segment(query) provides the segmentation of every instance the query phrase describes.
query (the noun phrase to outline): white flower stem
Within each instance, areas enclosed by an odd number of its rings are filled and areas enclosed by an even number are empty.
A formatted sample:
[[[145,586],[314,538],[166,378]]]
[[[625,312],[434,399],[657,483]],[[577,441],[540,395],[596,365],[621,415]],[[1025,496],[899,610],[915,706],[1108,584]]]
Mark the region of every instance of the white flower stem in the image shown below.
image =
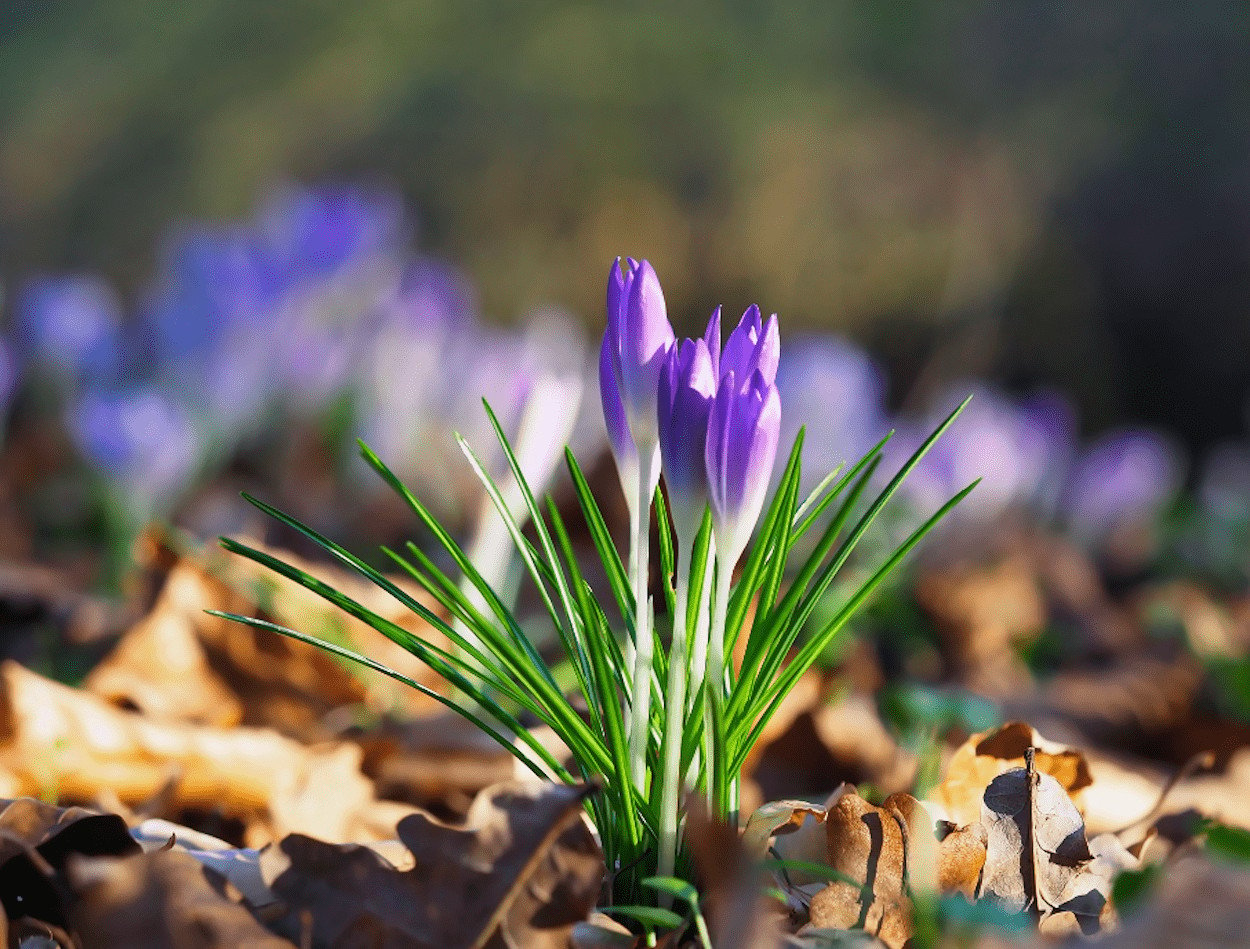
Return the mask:
[[[628,736],[631,779],[637,789],[645,795],[646,791],[647,755],[650,735],[651,685],[654,648],[648,597],[650,499],[649,480],[645,475],[646,466],[643,466],[642,475],[638,480],[638,497],[633,514],[637,535],[634,583],[635,615],[635,628]]]
[[[723,790],[716,778],[718,763],[715,756],[714,725],[714,709],[722,710],[725,690],[725,660],[724,653],[727,611],[734,562],[718,553],[716,567],[716,582],[714,606],[710,631],[706,678],[704,712],[704,750],[709,800],[712,804],[712,813],[716,816],[718,803],[722,800]]]
[[[680,819],[678,812],[679,798],[682,787],[681,756],[686,710],[686,694],[688,669],[687,638],[687,606],[689,598],[690,552],[688,548],[679,559],[676,570],[675,612],[665,700],[665,727],[662,746],[662,784],[660,808],[660,834],[657,872],[658,876],[673,876],[675,871]]]
[[[638,563],[640,530],[639,525],[637,490],[631,498],[627,491],[627,509],[630,523],[629,550],[627,564],[628,577],[631,589],[636,593],[638,582],[639,567]],[[632,668],[635,660],[635,648],[633,639],[627,636],[624,645],[624,659],[626,668]],[[627,715],[626,722],[630,721]]]
[[[703,582],[702,584],[691,658],[689,666],[689,680],[687,692],[689,711],[693,711],[693,703],[703,682],[706,671],[710,622],[710,612],[709,608],[714,579],[714,569],[716,545],[712,537],[707,550]],[[696,750],[687,775],[687,783],[697,787],[701,752]]]

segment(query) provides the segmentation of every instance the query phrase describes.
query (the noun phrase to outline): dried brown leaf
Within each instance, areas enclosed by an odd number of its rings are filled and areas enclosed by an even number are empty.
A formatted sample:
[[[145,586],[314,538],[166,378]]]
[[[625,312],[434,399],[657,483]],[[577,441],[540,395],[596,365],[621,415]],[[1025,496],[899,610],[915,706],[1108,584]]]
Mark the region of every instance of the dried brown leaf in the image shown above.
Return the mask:
[[[1030,759],[1025,769],[1015,769],[997,777],[985,792],[982,821],[987,837],[987,850],[979,896],[993,898],[1012,911],[1033,910],[1039,917],[1043,931],[1050,934],[1093,933],[1103,927],[1113,877],[1122,869],[1136,864],[1136,859],[1110,834],[1098,838],[1096,851],[1087,841],[1083,820],[1065,789],[1052,776],[1037,772]]]
[[[315,938],[323,944],[354,945],[356,939],[380,938],[388,945],[446,949],[484,945],[549,947],[566,946],[573,926],[587,917],[599,896],[604,870],[601,854],[581,816],[581,801],[591,788],[514,782],[486,790],[473,804],[463,826],[453,827],[419,813],[399,823],[398,834],[414,859],[413,869],[401,872],[372,850],[352,845],[336,846],[295,834],[261,857],[271,887],[288,905],[285,930],[298,933],[300,912],[311,913]]]
[[[117,856],[136,854],[140,849],[128,832],[125,822],[118,815],[100,813],[80,808],[61,808],[28,798],[4,801],[0,814],[0,896],[8,919],[28,917],[58,926],[65,923],[65,895],[48,871],[60,871],[72,855]]]
[[[634,949],[639,943],[639,937],[635,936],[621,923],[603,913],[596,912],[587,920],[575,925],[570,938],[570,949]]]
[[[774,801],[761,806],[752,813],[742,834],[742,843],[746,850],[757,859],[764,859],[774,836],[799,830],[810,816],[817,823],[824,823],[827,808],[814,806],[804,801]]]
[[[921,806],[909,795],[892,795],[880,809],[854,794],[843,794],[829,811],[826,820],[828,863],[834,869],[857,882],[835,881],[812,897],[810,910],[811,924],[815,929],[863,929],[893,949],[900,949],[912,935],[912,902],[907,892],[908,856],[909,843],[926,835],[932,840],[932,824]]]
[[[209,595],[202,573],[184,560],[170,570],[150,612],[126,632],[111,652],[90,672],[83,687],[122,708],[132,708],[154,718],[225,727],[235,726],[243,720],[243,707],[234,693],[213,669],[197,632],[206,608],[223,608],[222,597]]]
[[[214,810],[255,821],[249,842],[257,846],[276,835],[304,829],[331,840],[359,839],[362,827],[359,817],[373,802],[372,784],[360,773],[360,750],[349,743],[310,749],[267,729],[222,729],[153,720],[120,710],[99,697],[61,685],[10,662],[0,666],[0,766],[12,771],[22,795],[40,795],[50,790],[70,799],[89,800],[106,790],[125,804],[136,804],[166,793],[176,806]]]
[[[103,949],[120,946],[138,946],[163,949],[293,949],[293,944],[270,933],[246,909],[224,897],[207,877],[203,866],[187,854],[171,850],[120,858],[98,857],[73,857],[67,865],[67,878],[77,897],[70,910],[70,922],[84,949]]]
[[[950,831],[939,843],[937,858],[937,886],[943,892],[959,891],[971,900],[975,895],[987,854],[986,832],[980,823]]]
[[[1026,749],[1036,748],[1035,759],[1037,770],[1054,778],[1079,802],[1079,793],[1093,782],[1088,764],[1081,753],[1047,741],[1026,723],[1014,721],[991,730],[973,735],[954,753],[947,767],[945,780],[930,794],[930,799],[950,822],[960,827],[979,822],[983,795],[994,778],[1012,769],[1023,767]]]
[[[703,901],[714,945],[719,949],[772,949],[781,945],[782,929],[778,904],[764,896],[762,889],[763,876],[756,860],[747,851],[736,828],[710,820],[704,803],[692,796],[687,807],[686,840],[692,853],[704,896]]]

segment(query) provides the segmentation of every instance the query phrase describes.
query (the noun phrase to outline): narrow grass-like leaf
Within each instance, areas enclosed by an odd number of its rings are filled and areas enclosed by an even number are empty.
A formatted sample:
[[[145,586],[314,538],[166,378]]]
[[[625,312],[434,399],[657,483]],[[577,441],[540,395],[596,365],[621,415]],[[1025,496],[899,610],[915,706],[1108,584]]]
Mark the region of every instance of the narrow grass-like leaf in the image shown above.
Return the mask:
[[[491,737],[541,779],[547,779],[549,775],[541,770],[533,760],[522,753],[516,744],[472,711],[405,675],[375,660],[334,643],[267,621],[217,610],[209,609],[207,613],[231,621],[279,634],[310,645],[383,674],[421,693],[461,716]],[[574,778],[545,747],[540,744],[519,722],[504,713],[499,719],[507,725],[514,738],[522,740],[550,769],[551,773],[570,783]]]
[[[729,714],[733,722],[743,706],[757,695],[759,682],[769,683],[801,633],[810,613],[854,549],[849,540],[844,543],[837,556],[821,570],[820,566],[839,536],[874,473],[876,465],[875,460],[860,476],[852,490],[847,494],[816,547],[774,613],[753,630],[742,664],[742,685],[731,697]],[[809,589],[812,577],[819,569],[820,574],[813,589]]]
[[[780,491],[774,495],[756,535],[766,541],[757,543],[750,549],[739,581],[731,596],[726,621],[726,643],[735,642],[743,624],[750,602],[758,589],[763,562],[772,550],[767,540],[772,538],[776,520],[781,514],[782,497]],[[787,470],[801,451],[803,436],[801,431],[791,451],[787,466]]]
[[[516,645],[526,653],[534,670],[547,679],[551,688],[555,689],[554,679],[527,637],[498,595],[484,579],[459,545],[425,506],[372,450],[363,442],[358,442],[362,456],[384,479],[418,517],[461,571],[481,594],[494,615],[504,624]],[[532,571],[534,582],[545,595],[545,589],[540,573]],[[559,622],[551,607],[553,621]],[[526,559],[522,548],[522,558]]]
[[[521,633],[519,643],[532,658],[530,662],[518,662],[513,669],[541,705],[542,718],[571,746],[585,752],[582,764],[595,760],[598,770],[605,770],[608,759],[603,745],[559,691],[549,669],[533,649],[532,645]],[[459,645],[464,641],[453,628],[372,568],[337,544],[286,514],[245,494],[251,503],[322,547],[326,552],[391,593]],[[466,667],[460,658],[444,653],[440,658],[431,646],[374,613],[366,611],[372,619],[362,617],[368,624],[387,632],[380,623],[399,632],[407,641],[396,639],[442,675],[454,674],[453,685],[476,698],[475,690],[460,670]],[[347,604],[359,611],[364,608],[321,581],[268,555],[224,538],[223,545],[267,565],[313,591],[351,611]],[[501,619],[515,627],[515,621],[492,590],[493,605]],[[479,580],[481,576],[469,565]]]
[[[812,509],[805,514],[797,513],[795,519],[799,521],[792,534],[792,543],[797,543],[808,531],[846,487],[858,477],[861,471],[877,459],[895,433],[891,430],[878,443],[856,462],[854,466],[839,477],[836,482]],[[800,511],[809,506],[815,495],[815,491],[801,507]]]
[[[567,466],[571,476],[578,501],[595,547],[603,566],[623,621],[632,627],[634,605],[627,572],[613,543],[601,511],[585,477],[571,451],[566,448],[565,454]]]
[[[759,698],[748,712],[747,718],[755,723],[748,736],[734,751],[734,767],[741,768],[752,745],[776,709],[793,688],[804,671],[810,667],[848,621],[894,569],[937,524],[952,509],[979,484],[979,479],[956,494],[905,540],[876,572],[862,584],[824,628],[807,640],[774,683],[762,690]]]

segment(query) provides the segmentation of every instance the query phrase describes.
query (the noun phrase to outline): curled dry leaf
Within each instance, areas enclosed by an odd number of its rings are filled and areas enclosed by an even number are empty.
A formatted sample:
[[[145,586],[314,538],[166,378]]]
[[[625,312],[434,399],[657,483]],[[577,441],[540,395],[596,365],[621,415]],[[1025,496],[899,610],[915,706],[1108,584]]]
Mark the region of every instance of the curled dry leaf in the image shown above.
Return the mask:
[[[72,855],[123,856],[139,853],[140,848],[131,837],[123,820],[117,815],[99,813],[81,808],[61,808],[28,798],[4,801],[0,813],[0,894],[7,917],[12,920],[27,917],[57,926],[65,925],[64,894],[47,871],[60,871]]]
[[[571,933],[570,944],[571,949],[634,949],[640,941],[622,923],[603,913],[595,912],[586,920],[575,925]]]
[[[995,778],[984,795],[982,819],[988,842],[979,896],[993,898],[1010,911],[1032,910],[1040,917],[1044,930],[1056,934],[1078,931],[1090,933],[1100,930],[1115,873],[1137,862],[1112,835],[1098,838],[1098,852],[1091,851],[1082,818],[1065,789],[1052,776],[1034,770],[1031,759],[1025,769],[1014,769]]]
[[[979,823],[967,827],[950,830],[938,845],[936,872],[938,889],[942,892],[959,892],[970,900],[974,898],[987,855],[987,839],[984,827]]]
[[[752,813],[742,834],[742,843],[748,854],[757,859],[764,859],[774,836],[799,830],[810,816],[818,823],[824,823],[827,807],[818,807],[803,801],[774,801],[761,806]]]
[[[1081,753],[1047,741],[1025,722],[1013,721],[991,730],[973,735],[954,753],[947,767],[945,779],[930,794],[929,799],[948,820],[957,826],[965,826],[980,821],[982,797],[994,778],[1012,769],[1024,766],[1026,750],[1034,747],[1036,769],[1054,778],[1079,804],[1081,791],[1092,783],[1089,766]]]
[[[423,814],[413,814],[398,824],[399,838],[412,854],[413,868],[401,872],[375,852],[361,846],[330,844],[295,834],[262,855],[262,865],[271,888],[286,904],[285,931],[298,934],[301,914],[311,914],[314,938],[319,945],[386,945],[450,949],[490,945],[544,949],[567,946],[574,924],[585,920],[597,901],[605,872],[601,853],[581,815],[581,801],[593,788],[514,782],[487,789],[475,800],[463,826],[452,827]]]
[[[0,665],[0,766],[12,771],[22,795],[39,795],[51,791],[69,799],[90,800],[106,789],[126,804],[135,804],[166,792],[176,806],[216,810],[245,819],[258,820],[249,831],[250,843],[257,844],[292,831],[310,830],[329,840],[358,839],[373,801],[372,785],[360,772],[360,749],[346,744],[310,749],[267,729],[223,729],[155,721],[120,710],[97,696],[63,686],[10,662]]]
[[[119,706],[132,708],[154,718],[225,727],[235,726],[243,720],[243,707],[234,693],[213,669],[197,632],[207,607],[220,607],[220,599],[210,597],[203,575],[185,560],[170,569],[150,612],[126,632],[114,648],[88,675],[83,687]]]
[[[209,880],[201,864],[185,853],[169,850],[120,858],[98,857],[73,857],[67,865],[67,879],[75,894],[68,917],[83,949],[103,949],[120,946],[136,946],[164,949],[293,949],[293,944],[266,930],[246,909],[224,897]]]
[[[925,818],[923,809],[908,795],[892,795],[880,809],[855,794],[843,794],[827,814],[826,825],[829,866],[854,881],[836,880],[813,896],[809,910],[813,929],[863,929],[893,949],[901,949],[913,933],[912,902],[907,892],[908,844],[926,834],[932,841],[932,823]]]

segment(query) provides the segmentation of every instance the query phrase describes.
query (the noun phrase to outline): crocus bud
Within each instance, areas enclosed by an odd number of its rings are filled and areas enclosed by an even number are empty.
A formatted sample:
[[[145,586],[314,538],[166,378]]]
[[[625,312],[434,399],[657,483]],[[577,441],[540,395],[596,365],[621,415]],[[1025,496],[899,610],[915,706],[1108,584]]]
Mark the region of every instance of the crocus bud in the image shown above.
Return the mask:
[[[755,369],[745,385],[739,385],[737,373],[731,367],[721,379],[709,417],[705,451],[705,461],[718,555],[723,555],[727,564],[735,561],[745,547],[763,507],[778,446],[781,416],[780,398],[776,386],[765,376],[764,367]]]
[[[637,466],[637,450],[632,438],[616,379],[612,354],[612,340],[606,332],[601,347],[599,362],[599,385],[605,423],[610,445],[618,467],[622,471]]]
[[[708,348],[711,359],[713,375],[716,380],[720,379],[721,330],[721,307],[717,306],[709,320],[703,339]]]
[[[607,346],[610,350],[616,385],[634,443],[640,454],[646,454],[657,442],[656,396],[659,377],[674,339],[658,277],[649,262],[628,259],[624,267],[617,260],[610,270],[607,295]]]
[[[687,339],[671,348],[659,381],[658,402],[658,418],[662,465],[668,488],[670,503],[679,540],[692,540],[707,501],[707,481],[705,453],[708,418],[718,388],[711,353],[705,339]]]
[[[760,311],[757,305],[752,305],[744,313],[738,325],[730,335],[719,361],[718,376],[723,379],[727,373],[732,372],[743,382],[750,380],[756,370],[760,371],[768,385],[775,383],[780,354],[779,333],[776,314],[772,315],[766,325],[762,324]]]

